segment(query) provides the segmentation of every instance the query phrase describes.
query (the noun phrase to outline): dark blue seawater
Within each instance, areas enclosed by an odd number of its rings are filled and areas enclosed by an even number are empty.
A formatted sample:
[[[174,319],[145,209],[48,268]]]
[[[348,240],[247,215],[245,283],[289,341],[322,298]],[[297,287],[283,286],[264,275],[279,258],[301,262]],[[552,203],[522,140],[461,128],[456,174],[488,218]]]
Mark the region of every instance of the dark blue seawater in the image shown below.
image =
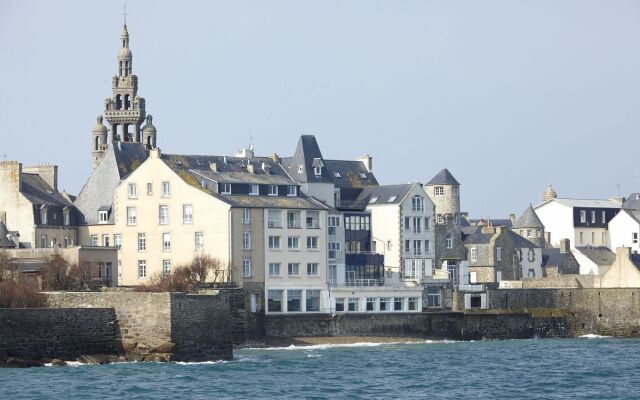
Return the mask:
[[[97,366],[88,365],[23,369],[0,369],[0,399],[178,399],[272,398],[287,399],[318,398],[450,399],[455,398],[490,399],[621,399],[640,398],[640,340],[601,338],[523,340],[334,346],[317,346],[302,348],[237,350],[235,361],[197,364],[126,363]]]

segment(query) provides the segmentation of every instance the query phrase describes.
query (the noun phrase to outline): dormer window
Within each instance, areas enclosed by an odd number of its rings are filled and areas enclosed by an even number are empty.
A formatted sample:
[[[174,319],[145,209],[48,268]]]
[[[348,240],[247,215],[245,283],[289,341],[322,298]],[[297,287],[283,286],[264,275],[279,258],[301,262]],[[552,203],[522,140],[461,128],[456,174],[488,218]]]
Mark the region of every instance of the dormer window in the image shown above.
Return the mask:
[[[322,166],[317,166],[315,167],[314,168],[314,172],[316,177],[318,177],[322,175]]]
[[[301,174],[302,174],[304,169],[303,165],[299,165],[298,168],[298,173]]]
[[[288,185],[290,186],[287,186],[287,196],[293,197],[297,196],[297,187],[292,185]]]
[[[47,217],[47,208],[44,206],[43,206],[40,211],[40,219],[41,225],[47,225],[48,222]]]
[[[227,183],[221,183],[223,184],[219,184],[220,189],[219,193],[222,194],[231,194],[231,184]]]
[[[250,187],[250,195],[259,195],[259,185],[255,184],[251,184]]]
[[[277,185],[268,185],[268,195],[271,196],[277,196],[278,194],[278,190]]]
[[[103,224],[108,222],[108,211],[99,211],[99,223]]]
[[[70,211],[68,210],[64,210],[63,213],[63,222],[65,226],[69,226],[70,224]]]

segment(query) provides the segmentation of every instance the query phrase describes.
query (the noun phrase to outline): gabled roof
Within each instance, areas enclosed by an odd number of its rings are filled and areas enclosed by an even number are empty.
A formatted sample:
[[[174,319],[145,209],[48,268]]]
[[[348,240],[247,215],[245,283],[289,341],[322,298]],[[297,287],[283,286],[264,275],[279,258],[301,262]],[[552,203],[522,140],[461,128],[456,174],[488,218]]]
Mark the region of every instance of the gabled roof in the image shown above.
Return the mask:
[[[355,207],[378,206],[392,204],[399,204],[410,191],[416,183],[411,184],[386,185],[364,188],[353,202],[352,206]]]
[[[633,210],[640,210],[640,193],[631,193],[623,203],[621,207],[624,209]]]
[[[544,225],[542,223],[531,205],[523,212],[516,222],[513,226],[513,228],[537,228],[544,229]]]
[[[433,185],[455,185],[459,186],[460,184],[453,176],[448,169],[444,168],[429,181],[426,185],[430,186]]]
[[[599,266],[609,266],[613,264],[616,258],[616,254],[609,249],[603,246],[586,246],[582,247],[575,247],[579,251],[592,261]]]
[[[267,157],[254,157],[248,158],[205,155],[181,155],[161,154],[161,160],[186,183],[234,207],[253,208],[278,208],[301,209],[327,209],[329,208],[312,197],[308,197],[301,193],[297,197],[279,196],[220,194],[216,192],[216,183],[253,184],[298,185],[290,179],[282,167],[272,159]],[[250,162],[255,171],[251,173],[247,168]],[[211,162],[216,164],[216,171],[211,170]],[[262,169],[263,162],[269,173]]]
[[[322,154],[314,135],[301,135],[293,157],[283,158],[281,160],[282,164],[287,171],[289,175],[294,181],[302,183],[331,183],[332,181],[326,168],[321,168],[321,176],[316,176],[314,170],[314,165],[324,164]],[[298,168],[302,165],[302,169]]]
[[[30,173],[21,173],[21,179],[22,183],[20,192],[26,197],[28,201],[34,204],[52,206],[59,206],[63,207],[72,205],[68,200],[55,190],[43,179],[39,175]]]
[[[635,222],[640,224],[640,210],[628,209],[623,209],[621,213],[617,214],[619,215],[623,215],[621,214],[625,213],[631,217]]]

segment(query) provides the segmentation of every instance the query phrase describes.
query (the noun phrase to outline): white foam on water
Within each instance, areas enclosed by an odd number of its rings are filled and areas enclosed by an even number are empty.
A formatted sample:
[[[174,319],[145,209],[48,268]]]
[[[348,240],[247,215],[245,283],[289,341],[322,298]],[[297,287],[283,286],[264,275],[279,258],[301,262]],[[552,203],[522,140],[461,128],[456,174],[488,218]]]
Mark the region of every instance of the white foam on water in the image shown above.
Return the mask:
[[[191,362],[184,362],[180,361],[174,362],[172,363],[179,365],[207,365],[224,364],[230,362],[226,360],[220,360],[218,361],[211,361]]]
[[[456,343],[459,341],[445,340],[415,340],[417,341],[399,342],[365,342],[347,343],[327,344],[305,345],[292,345],[285,347],[269,347],[247,348],[241,350],[322,350],[334,348],[371,347],[375,347],[395,345],[436,344]]]
[[[577,338],[592,339],[610,338],[612,337],[610,336],[605,336],[593,334],[585,334],[587,335],[582,335]]]

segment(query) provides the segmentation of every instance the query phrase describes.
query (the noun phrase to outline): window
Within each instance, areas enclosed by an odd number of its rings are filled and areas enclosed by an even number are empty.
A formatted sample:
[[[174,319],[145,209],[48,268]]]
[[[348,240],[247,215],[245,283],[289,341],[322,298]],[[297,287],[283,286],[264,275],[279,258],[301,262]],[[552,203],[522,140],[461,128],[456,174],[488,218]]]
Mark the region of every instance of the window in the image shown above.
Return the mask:
[[[585,210],[581,210],[580,213],[580,222],[582,223],[586,223],[586,212]]]
[[[533,249],[531,248],[529,249],[528,250],[528,254],[527,252],[528,257],[528,261],[531,262],[535,261],[535,253]]]
[[[446,237],[445,242],[447,250],[448,249],[452,249],[453,247],[453,239],[451,235],[449,233]]]
[[[99,211],[99,223],[107,223],[108,221],[108,211]]]
[[[341,178],[341,176],[340,172],[334,172],[334,177],[337,178]]]
[[[171,260],[166,259],[164,260],[163,261],[163,274],[165,275],[169,275],[171,271]]]
[[[69,226],[70,224],[70,211],[68,210],[64,210],[63,213],[63,222],[65,226]]]
[[[376,311],[376,305],[377,299],[372,297],[367,297],[366,300],[365,310],[368,311]]]
[[[288,185],[290,186],[287,186],[287,196],[289,196],[293,197],[297,196],[297,187],[292,185]]]
[[[345,299],[343,298],[336,298],[335,303],[335,311],[338,312],[344,312],[345,310]]]
[[[407,254],[408,253],[411,251],[410,248],[410,240],[405,240],[404,245],[405,243],[404,250]]]
[[[301,228],[301,215],[300,211],[287,211],[287,224],[288,228],[292,229],[295,228]]]
[[[317,211],[307,211],[306,214],[306,228],[309,229],[318,229],[320,228],[319,219],[319,212]]]
[[[595,232],[591,232],[591,244],[595,244]]]
[[[103,234],[102,237],[102,246],[107,247],[111,246],[110,245],[110,236],[107,234]]]
[[[339,227],[340,225],[340,217],[338,216],[329,216],[328,219],[328,226],[331,227]]]
[[[98,246],[98,235],[91,235],[91,246],[96,247]],[[46,236],[42,236],[43,242],[42,247],[48,247],[46,241]]]
[[[317,249],[318,247],[318,237],[316,236],[308,236],[307,239],[307,249]]]
[[[47,210],[46,208],[42,208],[40,211],[40,215],[41,225],[47,225]]]
[[[242,219],[242,223],[245,224],[250,224],[251,220],[250,215],[250,209],[246,208],[243,209]]]
[[[268,185],[268,195],[271,196],[277,196],[278,194],[278,190],[277,185]]]
[[[471,250],[471,261],[477,261],[477,249],[476,247],[472,247]]]
[[[396,311],[403,311],[404,307],[404,298],[400,297],[395,297],[394,300],[394,306],[393,310]]]
[[[407,310],[410,311],[415,311],[417,310],[418,298],[413,297],[409,297],[411,298],[408,298],[408,306]]]
[[[138,251],[146,251],[146,234],[144,233],[138,233]]]
[[[435,196],[444,196],[444,190],[443,186],[436,186],[434,189]]]
[[[580,232],[579,235],[579,240],[580,244],[583,244],[584,240],[583,239],[583,232]]]
[[[282,310],[282,290],[268,290],[268,311],[271,312],[281,312]]]
[[[469,283],[472,284],[476,284],[477,282],[477,272],[473,271],[471,272],[469,272]]]
[[[163,238],[162,243],[163,241],[163,251],[168,252],[166,251],[171,251],[171,234],[169,233],[163,233],[162,238]]]
[[[259,185],[255,184],[251,184],[250,186],[250,190],[249,194],[252,195],[259,195]]]
[[[591,212],[591,222],[594,223],[596,222],[596,212],[597,211],[593,210]]]
[[[393,203],[397,198],[398,196],[396,195],[392,195],[394,196],[389,197],[388,201],[389,203]]]
[[[243,277],[252,277],[251,263],[251,259],[249,258],[243,258]]]
[[[310,276],[318,276],[318,263],[307,263],[307,275]]]
[[[632,243],[638,243],[638,234],[637,232],[633,232],[632,235]]]
[[[452,189],[452,195],[457,197],[458,195],[459,197],[459,188],[457,186],[453,186]]]
[[[606,223],[606,212],[604,211],[602,211],[602,222],[603,224]]]
[[[171,193],[170,184],[171,183],[167,181],[163,181],[161,187],[162,188],[161,192],[161,196],[164,197],[169,197]]]
[[[414,240],[414,253],[412,253],[416,256],[418,256],[422,255],[422,241],[418,240]]]
[[[187,205],[183,205],[183,224],[192,224],[193,222],[193,209],[192,205],[188,204]]]
[[[430,220],[427,216],[425,219],[424,217],[424,228],[425,230],[429,230],[429,224]]]
[[[219,184],[219,193],[222,194],[230,194],[232,193],[231,184],[226,183],[223,183]]]
[[[424,212],[424,198],[416,195],[412,199],[412,210],[415,212]]]
[[[302,290],[287,290],[287,312],[301,312],[301,306]]]
[[[242,248],[245,250],[247,250],[251,249],[251,232],[245,232],[247,231],[243,232],[242,243]]]
[[[405,217],[404,220],[404,230],[406,231],[410,231],[410,217]]]
[[[497,261],[501,261],[502,259],[502,254],[501,247],[497,247],[496,250],[496,259]]]
[[[348,298],[348,311],[351,312],[357,312],[358,310],[358,298]]]
[[[439,287],[427,287],[427,306],[430,307],[440,307],[441,305],[441,292]]]
[[[299,174],[303,173],[303,165],[299,165],[298,168],[298,172]]]
[[[279,263],[269,263],[269,276],[280,276],[280,270],[281,264]]]
[[[129,183],[127,186],[127,190],[128,198],[131,199],[136,199],[137,197],[137,184],[135,183]]]
[[[369,202],[367,203],[372,204],[373,204],[377,202],[378,201],[378,197],[377,196],[375,197],[370,198]]]
[[[268,227],[271,228],[282,228],[282,211],[280,210],[268,210]]]
[[[341,250],[341,243],[339,242],[329,242],[328,245],[328,251],[329,251],[328,256],[330,259],[334,259],[338,256],[337,255]]]
[[[320,290],[306,290],[306,311],[309,312],[316,312],[320,310]]]
[[[121,234],[114,234],[114,246],[119,249],[122,245],[122,238]]]
[[[67,247],[69,247],[69,240],[68,236],[65,236],[64,239],[64,245],[65,249]]]
[[[527,238],[531,238],[532,236],[532,231],[529,229],[526,230]]]
[[[136,208],[134,207],[127,207],[127,225],[136,225],[137,221],[136,212]]]
[[[168,212],[168,206],[166,205],[160,205],[159,208],[159,224],[164,225],[168,224],[169,213]]]
[[[195,250],[198,251],[203,250],[204,245],[204,241],[203,232],[195,232],[194,247]]]
[[[289,263],[288,266],[288,275],[291,276],[299,276],[300,274],[300,264],[298,263]]]
[[[320,175],[321,177],[322,171],[322,166],[317,166],[315,167],[314,168],[314,172],[315,176],[319,177]]]
[[[382,311],[390,311],[390,298],[380,298],[379,305],[379,310]]]
[[[425,240],[424,242],[425,246],[424,250],[425,254],[430,252],[430,240]]]
[[[422,218],[416,217],[415,217],[413,219],[413,232],[414,234],[418,234],[422,233]]]
[[[269,249],[280,249],[280,236],[269,236],[268,241]]]
[[[153,187],[152,183],[147,183],[147,195],[152,195],[153,193]]]
[[[444,219],[442,215],[443,214],[437,214],[437,223],[442,224],[444,223]]]
[[[299,237],[288,237],[288,249],[292,249],[296,250],[299,249]]]
[[[139,260],[138,263],[138,277],[141,278],[146,278],[146,261],[144,260]]]

